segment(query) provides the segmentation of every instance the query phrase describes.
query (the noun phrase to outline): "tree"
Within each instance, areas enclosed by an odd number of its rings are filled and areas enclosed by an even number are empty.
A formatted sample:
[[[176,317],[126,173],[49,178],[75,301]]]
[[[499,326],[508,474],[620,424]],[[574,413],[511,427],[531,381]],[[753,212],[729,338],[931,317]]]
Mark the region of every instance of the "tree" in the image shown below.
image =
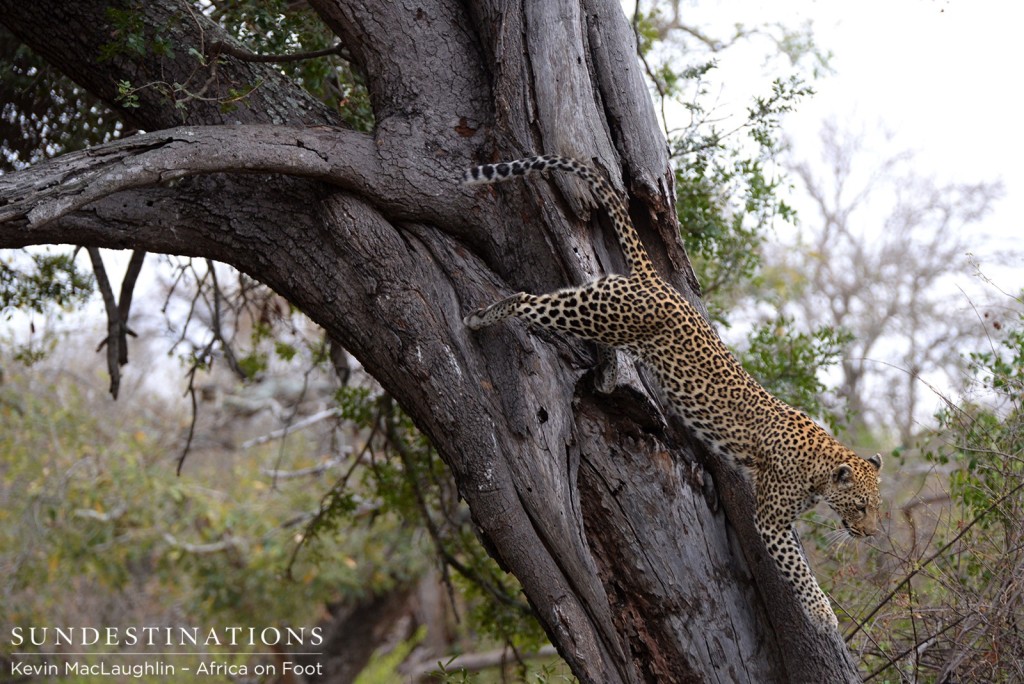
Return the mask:
[[[750,490],[736,473],[709,461],[665,415],[637,375],[605,397],[590,389],[594,351],[574,340],[533,334],[518,325],[472,336],[460,323],[464,313],[514,290],[546,291],[622,266],[605,221],[576,182],[562,178],[477,193],[457,187],[462,167],[476,162],[552,151],[598,162],[630,196],[632,219],[673,284],[696,302],[696,287],[677,236],[668,159],[636,57],[633,34],[617,3],[587,1],[509,6],[492,2],[356,3],[316,0],[309,3],[369,90],[373,132],[361,133],[276,68],[240,49],[201,9],[173,0],[138,3],[1,1],[0,20],[17,38],[117,113],[126,129],[150,131],[44,161],[0,179],[0,248],[63,243],[191,256],[224,262],[265,283],[319,324],[396,398],[448,464],[490,552],[518,581],[553,643],[581,680],[589,682],[697,681],[717,676],[742,681],[853,681],[857,676],[839,635],[821,635],[811,627],[753,531]],[[108,343],[123,338],[125,312],[114,306]]]
[[[911,446],[920,430],[924,381],[955,388],[962,378],[962,348],[984,341],[987,332],[975,314],[950,315],[956,277],[974,275],[969,253],[979,249],[979,239],[964,229],[982,220],[1002,193],[1001,184],[988,182],[942,184],[915,170],[910,153],[893,155],[874,169],[864,169],[865,135],[842,132],[835,121],[822,126],[819,165],[805,159],[792,166],[815,211],[802,217],[806,228],[797,247],[778,248],[769,260],[793,300],[789,308],[795,310],[805,325],[824,323],[852,334],[839,368],[842,374],[838,390],[851,414],[846,428],[856,442],[874,437],[884,439],[883,431],[889,430],[900,445]],[[876,230],[869,229],[872,205],[880,200],[888,204]]]

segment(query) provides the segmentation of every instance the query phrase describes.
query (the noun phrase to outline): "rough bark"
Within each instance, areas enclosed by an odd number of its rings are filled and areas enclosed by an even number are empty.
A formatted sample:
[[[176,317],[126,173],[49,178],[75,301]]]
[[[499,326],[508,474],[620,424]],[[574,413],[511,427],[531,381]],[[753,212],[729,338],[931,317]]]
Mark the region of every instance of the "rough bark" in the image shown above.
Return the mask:
[[[125,116],[152,135],[65,158],[2,180],[0,202],[0,248],[65,242],[208,257],[231,264],[273,287],[326,329],[400,402],[447,460],[489,551],[516,577],[556,647],[583,682],[696,681],[853,681],[857,677],[841,640],[815,633],[765,554],[753,529],[749,488],[732,472],[702,461],[634,372],[610,396],[592,392],[593,350],[574,340],[529,331],[515,323],[472,335],[460,322],[466,312],[516,290],[543,291],[587,279],[622,265],[605,219],[571,177],[470,191],[456,185],[464,165],[532,153],[560,153],[598,162],[630,194],[633,219],[663,272],[695,302],[693,278],[676,236],[667,156],[636,60],[632,36],[618,3],[608,0],[545,2],[311,2],[367,75],[377,122],[373,136],[319,126],[337,124],[336,117],[263,65],[241,64],[229,56],[205,82],[227,88],[231,79],[264,79],[258,95],[225,118],[216,103],[192,100],[183,114],[153,92]],[[0,22],[75,80],[112,105],[117,80],[197,81],[196,64],[151,54],[96,63],[99,47],[112,39],[103,0],[69,3],[0,1]],[[139,3],[152,30],[169,25],[178,55],[221,35],[218,29],[172,0]],[[163,129],[241,123],[237,129]],[[103,175],[119,163],[126,172]]]

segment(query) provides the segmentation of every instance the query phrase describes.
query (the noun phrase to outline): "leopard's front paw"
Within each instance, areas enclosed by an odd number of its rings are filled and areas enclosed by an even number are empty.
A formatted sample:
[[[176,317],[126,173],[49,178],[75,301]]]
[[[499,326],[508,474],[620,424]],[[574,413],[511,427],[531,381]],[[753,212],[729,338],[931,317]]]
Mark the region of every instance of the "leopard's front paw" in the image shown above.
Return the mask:
[[[489,324],[485,317],[485,313],[487,312],[487,308],[482,308],[464,317],[463,321],[466,326],[472,330],[476,331],[488,326]]]
[[[827,601],[824,605],[820,604],[816,605],[810,617],[812,621],[819,630],[825,633],[838,631],[838,620],[836,615]]]
[[[479,309],[464,318],[464,324],[472,330],[476,330],[493,325],[508,318],[520,315],[523,311],[523,304],[531,297],[524,293],[518,293],[484,308]]]

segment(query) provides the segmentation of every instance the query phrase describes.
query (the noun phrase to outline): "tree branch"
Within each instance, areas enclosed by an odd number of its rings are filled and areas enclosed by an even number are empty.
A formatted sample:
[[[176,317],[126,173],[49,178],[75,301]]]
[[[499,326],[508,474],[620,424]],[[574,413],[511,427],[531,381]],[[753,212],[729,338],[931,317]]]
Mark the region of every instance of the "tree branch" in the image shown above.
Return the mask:
[[[324,420],[339,416],[341,412],[337,407],[324,410],[293,423],[285,427],[243,442],[240,448],[245,450],[255,446],[279,439],[304,428]],[[325,463],[310,469],[305,470],[316,471],[323,470],[327,468]],[[328,463],[335,464],[335,460],[333,459]],[[274,471],[276,478],[279,471]],[[287,477],[289,475],[281,475]]]
[[[127,352],[127,335],[136,336],[127,326],[135,286],[146,256],[146,250],[134,250],[131,257],[123,279],[118,304],[119,317],[122,323],[121,336],[121,346],[119,358],[119,365],[126,365],[128,361]]]
[[[229,536],[218,542],[203,544],[197,544],[182,542],[166,531],[163,535],[164,542],[173,547],[195,555],[203,555],[217,553],[232,549],[236,549],[244,555],[248,553],[248,546],[244,539],[233,536]]]
[[[0,247],[18,247],[45,242],[32,235],[52,221],[116,193],[141,188],[166,185],[193,176],[223,172],[249,174],[278,174],[319,181],[354,192],[391,220],[418,219],[441,225],[467,237],[478,231],[471,217],[472,193],[458,189],[456,178],[462,171],[436,164],[409,168],[408,161],[383,164],[375,140],[366,134],[334,127],[305,128],[259,125],[184,127],[138,135],[49,160],[18,172],[0,176]]]
[[[285,54],[258,54],[232,44],[225,40],[215,40],[210,43],[208,50],[210,58],[214,59],[221,54],[226,54],[246,62],[269,63],[283,63],[294,62],[328,56],[338,56],[347,61],[351,61],[352,55],[345,46],[339,43],[327,48],[308,52]]]
[[[106,345],[108,370],[110,377],[110,392],[115,401],[118,395],[120,379],[120,366],[127,363],[126,340],[126,325],[120,314],[120,310],[117,303],[98,248],[88,247],[88,253],[92,264],[97,285],[103,300],[108,322],[108,330],[107,335],[99,344],[96,351],[101,351]]]
[[[275,125],[184,127],[140,135],[64,155],[22,171],[0,177],[0,224],[26,218],[30,226],[38,226],[119,191],[163,184],[193,175],[218,172],[277,173],[316,179],[357,191],[384,202],[390,194],[381,185],[376,171],[381,167],[370,138],[364,134],[337,128],[296,128]]]

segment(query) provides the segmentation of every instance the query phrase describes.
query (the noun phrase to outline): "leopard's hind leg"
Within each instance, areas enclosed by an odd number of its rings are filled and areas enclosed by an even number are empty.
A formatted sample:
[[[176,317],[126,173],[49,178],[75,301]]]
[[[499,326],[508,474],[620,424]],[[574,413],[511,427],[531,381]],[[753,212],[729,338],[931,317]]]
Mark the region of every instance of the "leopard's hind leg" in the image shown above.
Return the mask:
[[[463,320],[473,331],[492,325],[510,317],[517,317],[535,325],[615,347],[629,347],[639,340],[649,322],[638,303],[631,301],[632,284],[629,278],[613,274],[583,286],[561,290],[544,295],[516,294],[471,314]]]

